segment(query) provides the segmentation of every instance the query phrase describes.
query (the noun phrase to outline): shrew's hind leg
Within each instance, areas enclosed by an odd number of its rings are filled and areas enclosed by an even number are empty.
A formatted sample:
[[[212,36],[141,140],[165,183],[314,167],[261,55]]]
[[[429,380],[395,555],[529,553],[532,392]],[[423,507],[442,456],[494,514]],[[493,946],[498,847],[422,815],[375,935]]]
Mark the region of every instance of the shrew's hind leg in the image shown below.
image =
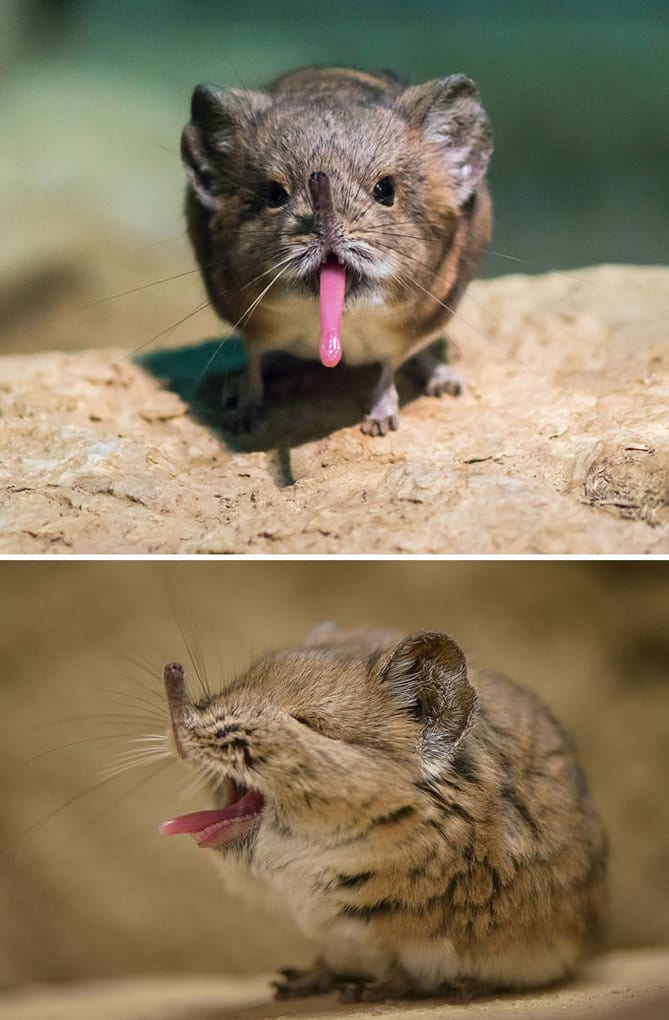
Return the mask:
[[[462,1005],[491,994],[491,988],[474,982],[465,980],[450,981],[431,991],[419,988],[408,973],[399,964],[395,964],[383,978],[375,981],[340,981],[338,985],[342,1002],[378,1002],[407,999],[428,998],[440,999],[443,1003]]]
[[[457,371],[447,364],[447,340],[444,338],[435,342],[422,350],[411,359],[408,365],[409,369],[421,383],[427,395],[439,397],[445,394],[454,396],[460,394],[464,387],[463,379]]]

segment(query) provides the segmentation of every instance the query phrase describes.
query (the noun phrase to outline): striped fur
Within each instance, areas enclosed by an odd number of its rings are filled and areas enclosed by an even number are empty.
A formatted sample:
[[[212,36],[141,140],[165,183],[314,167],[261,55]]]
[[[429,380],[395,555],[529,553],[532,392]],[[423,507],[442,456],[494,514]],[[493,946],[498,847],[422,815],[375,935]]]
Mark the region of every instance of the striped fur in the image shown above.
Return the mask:
[[[398,635],[326,628],[312,634],[308,647],[268,655],[219,695],[190,708],[178,734],[189,756],[266,795],[268,805],[256,830],[216,851],[230,889],[247,896],[271,893],[313,941],[321,957],[313,984],[303,975],[282,985],[284,995],[324,989],[326,971],[334,983],[355,974],[366,997],[433,992],[469,981],[482,988],[529,987],[555,981],[569,972],[597,938],[605,902],[606,842],[567,734],[536,696],[501,677],[466,669],[459,647],[443,634],[419,634],[400,640]]]

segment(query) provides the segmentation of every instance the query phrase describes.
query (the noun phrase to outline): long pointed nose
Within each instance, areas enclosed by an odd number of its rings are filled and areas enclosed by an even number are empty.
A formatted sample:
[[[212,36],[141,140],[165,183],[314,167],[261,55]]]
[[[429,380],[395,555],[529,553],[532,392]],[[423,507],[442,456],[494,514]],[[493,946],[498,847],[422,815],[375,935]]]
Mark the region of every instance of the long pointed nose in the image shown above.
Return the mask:
[[[309,180],[309,188],[318,226],[321,230],[328,227],[333,222],[334,210],[329,176],[324,171],[316,171],[311,174]]]
[[[178,754],[185,759],[186,755],[184,746],[181,738],[181,734],[184,727],[189,706],[185,683],[185,679],[183,666],[178,663],[169,663],[164,667],[163,676],[173,733]]]

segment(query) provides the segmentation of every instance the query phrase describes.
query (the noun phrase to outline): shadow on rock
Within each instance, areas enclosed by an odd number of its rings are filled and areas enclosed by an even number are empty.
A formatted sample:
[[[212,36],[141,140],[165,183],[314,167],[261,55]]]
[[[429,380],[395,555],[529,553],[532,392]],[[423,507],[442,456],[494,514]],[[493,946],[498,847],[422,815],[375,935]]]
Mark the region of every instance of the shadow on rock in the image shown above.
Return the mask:
[[[307,361],[281,353],[269,353],[262,363],[265,386],[264,415],[249,433],[236,433],[226,424],[230,419],[224,405],[226,399],[234,400],[247,359],[241,339],[233,338],[222,344],[215,340],[192,346],[156,351],[138,356],[134,361],[185,402],[196,419],[221,437],[228,449],[237,452],[252,452],[285,449],[320,439],[339,429],[356,425],[361,421],[379,374],[379,366],[374,364],[357,367],[340,364],[335,370],[325,368],[317,361]],[[401,406],[414,398],[421,392],[408,371],[399,373],[398,386]]]

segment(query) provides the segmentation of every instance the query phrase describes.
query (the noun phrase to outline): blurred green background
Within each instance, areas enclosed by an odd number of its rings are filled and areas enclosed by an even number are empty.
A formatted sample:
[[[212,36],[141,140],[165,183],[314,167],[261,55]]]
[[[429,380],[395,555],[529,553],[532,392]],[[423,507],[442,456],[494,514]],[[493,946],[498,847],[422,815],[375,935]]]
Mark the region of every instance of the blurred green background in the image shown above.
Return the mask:
[[[425,0],[360,4],[347,0],[325,6],[302,0],[246,0],[241,4],[178,0],[3,0],[0,28],[0,212],[3,216],[3,241],[0,251],[0,328],[11,351],[108,343],[135,347],[192,310],[201,298],[197,275],[121,298],[82,317],[82,304],[193,268],[181,219],[183,176],[176,152],[193,85],[201,80],[256,86],[293,66],[321,62],[394,69],[417,81],[462,70],[477,80],[495,129],[496,148],[490,176],[496,207],[496,233],[483,274],[571,268],[599,262],[663,263],[667,256],[669,152],[669,6],[665,0],[589,0],[453,3]],[[215,330],[215,319],[207,311],[169,337],[181,342]]]

